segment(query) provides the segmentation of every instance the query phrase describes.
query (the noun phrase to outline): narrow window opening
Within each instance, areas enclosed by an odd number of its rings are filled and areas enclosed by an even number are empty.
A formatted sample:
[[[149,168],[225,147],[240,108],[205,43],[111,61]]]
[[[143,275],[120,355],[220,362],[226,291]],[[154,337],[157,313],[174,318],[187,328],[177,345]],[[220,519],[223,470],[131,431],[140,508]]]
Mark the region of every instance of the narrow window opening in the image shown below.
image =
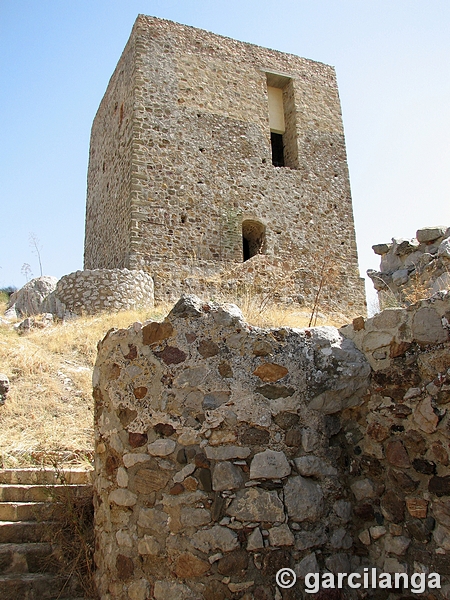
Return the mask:
[[[266,244],[265,226],[260,222],[253,220],[247,220],[242,222],[243,261],[246,261],[258,254],[262,254],[265,252]]]
[[[271,139],[272,159],[272,163],[274,166],[281,167],[285,166],[284,158],[283,135],[271,131]]]
[[[298,168],[298,152],[296,118],[296,110],[293,79],[288,76],[272,72],[266,72],[267,84],[268,106],[272,162],[274,166],[279,167]]]

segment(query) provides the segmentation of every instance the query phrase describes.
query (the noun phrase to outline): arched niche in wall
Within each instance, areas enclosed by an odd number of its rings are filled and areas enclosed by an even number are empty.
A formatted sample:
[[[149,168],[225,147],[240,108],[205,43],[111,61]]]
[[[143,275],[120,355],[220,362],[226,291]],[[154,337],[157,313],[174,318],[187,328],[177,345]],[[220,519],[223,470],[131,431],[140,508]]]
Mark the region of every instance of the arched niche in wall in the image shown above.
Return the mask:
[[[243,259],[244,262],[249,259],[258,254],[264,254],[266,247],[266,228],[264,224],[256,220],[247,219],[242,222]]]

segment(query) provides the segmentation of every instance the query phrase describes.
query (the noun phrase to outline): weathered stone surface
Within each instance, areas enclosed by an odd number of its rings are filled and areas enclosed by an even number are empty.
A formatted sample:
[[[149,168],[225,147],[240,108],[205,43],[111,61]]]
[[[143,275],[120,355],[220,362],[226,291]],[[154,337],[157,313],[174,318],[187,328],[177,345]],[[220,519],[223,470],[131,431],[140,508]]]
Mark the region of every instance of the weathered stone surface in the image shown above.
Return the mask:
[[[170,477],[167,473],[161,470],[151,469],[139,469],[134,478],[134,490],[138,493],[147,494],[161,490],[165,487]]]
[[[225,461],[217,464],[214,469],[212,479],[212,486],[215,491],[232,490],[240,488],[242,485],[244,480],[241,469],[230,462]]]
[[[132,582],[129,586],[127,592],[130,600],[147,600],[149,593],[150,589],[148,581],[144,579],[140,579]]]
[[[289,517],[294,521],[298,522],[307,521],[316,521],[322,515],[323,509],[323,493],[321,487],[313,482],[300,476],[296,476],[289,479],[285,486],[285,503]]]
[[[411,540],[405,536],[399,535],[401,536],[395,536],[387,535],[384,540],[386,551],[398,555],[404,555],[406,552],[411,542]]]
[[[432,308],[422,307],[414,315],[412,323],[412,333],[414,337],[419,343],[428,344],[438,344],[448,340],[448,334],[444,329],[440,318],[437,312]]]
[[[217,447],[206,446],[205,451],[207,458],[213,460],[245,459],[249,456],[251,452],[249,448],[236,446],[227,446]]]
[[[431,398],[429,396],[419,403],[414,412],[414,419],[420,429],[426,433],[433,433],[436,429],[438,422],[438,418],[433,409],[431,402]]]
[[[447,228],[446,226],[439,226],[437,227],[425,227],[417,230],[416,235],[417,240],[421,243],[427,243],[432,242],[445,235]]]
[[[182,507],[180,517],[182,525],[186,527],[199,527],[208,524],[211,520],[211,514],[208,510],[201,508]]]
[[[366,478],[367,479],[360,480],[355,482],[351,485],[351,489],[354,494],[357,501],[363,500],[364,499],[368,499],[376,497],[376,492],[374,484],[371,480]]]
[[[437,525],[437,526],[433,532],[433,537],[437,545],[447,551],[450,551],[450,529],[445,527],[441,525]]]
[[[296,564],[294,569],[296,574],[299,579],[304,579],[308,573],[315,573],[319,572],[319,567],[315,553],[311,553],[303,558],[300,562]]]
[[[50,276],[42,276],[31,280],[18,290],[11,295],[9,300],[8,309],[14,308],[17,317],[36,315],[46,312],[51,312],[43,308],[43,302],[48,295],[56,289],[57,278]]]
[[[140,555],[158,555],[161,551],[161,546],[155,537],[149,535],[145,535],[138,541],[138,551]]]
[[[226,511],[228,515],[232,516],[241,521],[258,522],[280,522],[284,521],[284,509],[283,504],[275,491],[268,491],[256,487],[252,487],[244,491],[239,491],[234,499]]]
[[[294,536],[292,532],[287,524],[283,524],[281,525],[270,528],[269,533],[269,541],[271,546],[290,546],[294,545],[295,540]]]
[[[289,475],[291,471],[291,468],[284,453],[268,449],[263,452],[256,454],[252,460],[250,467],[250,479],[280,479]]]
[[[153,593],[155,600],[197,600],[198,596],[187,586],[184,584],[166,580],[157,580],[154,585],[154,591]]]
[[[318,457],[314,456],[305,456],[294,459],[295,466],[299,474],[305,477],[314,477],[321,478],[325,476],[333,476],[338,474],[337,469],[329,465],[324,461]]]
[[[247,544],[247,551],[251,551],[260,549],[264,547],[264,543],[262,535],[260,530],[257,526],[248,537]]]
[[[190,553],[182,553],[177,559],[175,565],[175,574],[181,579],[188,579],[192,577],[200,577],[210,570],[210,564],[207,562]]]
[[[148,445],[147,449],[148,453],[152,456],[167,456],[173,453],[176,447],[176,441],[169,439],[158,439]]]
[[[215,550],[219,550],[223,552],[229,552],[239,547],[239,543],[237,535],[228,528],[216,525],[209,529],[203,529],[195,533],[192,537],[192,543],[195,548],[205,553],[209,553]]]
[[[109,501],[114,503],[120,506],[126,506],[130,507],[135,505],[137,500],[137,496],[132,492],[126,489],[122,488],[117,489],[112,491],[109,495]]]
[[[433,514],[438,522],[447,527],[450,528],[450,500],[445,500],[437,501],[433,502],[432,507]]]
[[[403,445],[400,440],[394,440],[386,443],[385,448],[386,458],[391,465],[402,468],[407,468],[410,466],[410,462],[409,457]]]

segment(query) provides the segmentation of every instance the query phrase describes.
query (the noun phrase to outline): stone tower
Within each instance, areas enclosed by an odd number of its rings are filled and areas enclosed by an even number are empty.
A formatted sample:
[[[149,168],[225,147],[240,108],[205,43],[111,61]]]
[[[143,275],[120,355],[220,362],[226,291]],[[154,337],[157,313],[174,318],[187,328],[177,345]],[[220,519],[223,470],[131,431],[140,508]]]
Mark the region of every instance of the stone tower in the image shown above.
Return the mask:
[[[201,292],[226,285],[231,288],[245,276],[263,287],[273,286],[275,297],[313,300],[322,279],[323,301],[332,307],[364,309],[364,287],[358,271],[354,225],[341,112],[334,69],[321,63],[230,39],[180,24],[139,15],[93,122],[89,161],[85,245],[85,269],[110,268],[144,269],[154,277],[156,299],[174,299],[183,291]]]

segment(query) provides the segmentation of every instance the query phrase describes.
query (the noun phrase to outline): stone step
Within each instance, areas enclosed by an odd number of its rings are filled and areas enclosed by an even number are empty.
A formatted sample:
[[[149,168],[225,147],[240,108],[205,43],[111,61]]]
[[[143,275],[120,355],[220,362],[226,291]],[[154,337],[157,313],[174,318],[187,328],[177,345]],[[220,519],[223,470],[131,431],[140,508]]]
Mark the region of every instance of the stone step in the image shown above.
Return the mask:
[[[31,484],[0,484],[0,502],[47,502],[64,498],[66,494],[71,494],[72,497],[86,497],[93,493],[91,484],[70,484],[66,485],[56,484],[49,485]]]
[[[3,521],[47,521],[52,519],[55,512],[56,507],[55,503],[49,502],[0,502],[0,523]]]
[[[62,483],[73,484],[88,484],[92,482],[92,470],[83,468],[72,468],[66,471],[58,472],[52,469],[23,468],[25,469],[0,469],[0,484],[42,484],[44,485]]]
[[[76,597],[83,593],[75,580],[67,582],[66,578],[52,574],[44,573],[27,573],[25,574],[12,574],[0,575],[0,587],[2,600],[54,600],[66,597],[67,599]]]
[[[57,553],[50,543],[6,543],[0,545],[0,574],[48,572],[54,573],[61,569],[61,562],[58,560]]]
[[[4,521],[0,523],[0,543],[15,543],[19,544],[23,543],[46,542],[51,541],[53,537],[53,529],[58,525],[52,521]]]

